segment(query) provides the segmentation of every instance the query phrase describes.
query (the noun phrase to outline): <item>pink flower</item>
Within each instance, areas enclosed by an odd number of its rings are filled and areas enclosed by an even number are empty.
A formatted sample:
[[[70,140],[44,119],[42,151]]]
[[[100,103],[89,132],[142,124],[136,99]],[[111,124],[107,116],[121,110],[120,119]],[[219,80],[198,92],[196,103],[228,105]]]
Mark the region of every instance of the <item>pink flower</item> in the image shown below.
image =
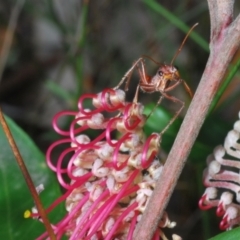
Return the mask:
[[[129,103],[125,101],[125,94],[123,90],[106,89],[98,94],[86,94],[79,98],[78,111],[66,111],[58,113],[53,120],[53,126],[56,132],[63,136],[64,138],[52,144],[47,151],[46,157],[48,166],[54,171],[61,186],[66,189],[65,194],[55,201],[48,209],[49,211],[62,201],[66,202],[67,215],[53,227],[58,240],[66,233],[70,240],[89,239],[103,239],[107,240],[118,239],[132,239],[134,230],[144,211],[155,186],[156,181],[160,176],[163,166],[156,157],[159,151],[160,135],[154,132],[146,139],[143,130],[146,118],[143,112],[143,106],[139,103]],[[174,227],[175,223],[170,222],[165,212],[153,239],[158,239],[165,236],[161,229],[165,227]],[[67,132],[61,129],[57,125],[59,117],[70,116],[75,116]],[[66,143],[70,144],[59,156],[55,165],[52,159],[52,151],[58,146]],[[95,139],[90,139],[86,130],[90,129],[99,133]],[[86,108],[87,100],[91,100],[93,106]],[[43,233],[38,239],[43,239],[47,237],[47,233]],[[69,153],[73,153],[69,159]]]
[[[207,158],[207,162],[208,166],[205,170],[203,175],[204,185],[207,187],[204,193],[199,202],[199,207],[203,210],[209,209],[213,207],[217,207],[216,214],[217,216],[222,217],[222,219],[219,226],[221,230],[231,229],[235,226],[240,225],[240,188],[239,183],[240,177],[239,173],[240,167],[240,142],[239,144],[240,136],[240,120],[235,122],[233,129],[228,134],[226,138],[223,146],[219,146],[214,149],[214,153]],[[240,119],[240,112],[239,117]]]

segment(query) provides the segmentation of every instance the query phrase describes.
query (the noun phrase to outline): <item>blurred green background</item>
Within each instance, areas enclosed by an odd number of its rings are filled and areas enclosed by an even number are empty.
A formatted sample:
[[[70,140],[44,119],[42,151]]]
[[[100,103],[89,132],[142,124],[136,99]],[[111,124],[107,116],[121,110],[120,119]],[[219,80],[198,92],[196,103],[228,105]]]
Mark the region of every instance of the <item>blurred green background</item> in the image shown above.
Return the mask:
[[[97,93],[107,87],[115,87],[124,74],[141,55],[147,55],[159,62],[170,63],[190,27],[198,21],[199,24],[185,44],[181,52],[174,63],[179,69],[181,76],[188,84],[194,92],[199,82],[209,54],[208,44],[210,28],[207,1],[187,0],[178,1],[168,0],[157,1],[151,0],[114,1],[45,0],[40,1],[32,0],[26,0],[21,11],[13,38],[13,43],[2,78],[0,88],[0,103],[5,114],[14,120],[31,138],[42,152],[45,152],[50,143],[58,138],[51,126],[52,117],[59,111],[67,109],[76,109],[79,96],[83,93]],[[201,177],[206,157],[216,145],[223,143],[225,136],[238,116],[240,101],[240,92],[239,51],[234,58],[225,79],[220,95],[220,100],[215,103],[191,153],[190,157],[168,207],[168,211],[170,219],[177,222],[177,227],[167,232],[179,234],[184,239],[205,239],[219,233],[218,226],[219,220],[214,214],[214,210],[203,214],[198,208],[197,203],[203,192]],[[161,131],[179,106],[165,99],[148,121],[145,128],[146,134]],[[11,13],[16,1],[6,1],[0,0],[0,50],[2,50]],[[170,149],[182,121],[180,116],[163,137],[161,159],[166,160],[167,153]],[[140,101],[146,105],[146,112],[153,108],[159,97],[159,93],[149,94],[140,93]],[[181,113],[183,117],[191,100],[183,87],[179,86],[171,94],[186,102],[186,109]],[[126,99],[132,100],[138,80],[135,74]],[[157,66],[146,59],[147,72],[151,76],[155,74]],[[0,177],[7,176],[3,157],[0,169]],[[240,5],[239,0],[235,5],[235,14],[239,13]],[[15,232],[11,225],[15,220],[11,218],[8,231]],[[69,120],[65,119],[61,124],[66,127]],[[14,136],[20,141],[24,133]],[[0,214],[0,221],[5,222],[4,216]],[[23,239],[10,234],[12,239]],[[0,198],[3,202],[6,196],[2,194]],[[7,167],[9,171],[17,171]],[[33,205],[30,200],[29,208]],[[22,188],[26,188],[23,182]]]

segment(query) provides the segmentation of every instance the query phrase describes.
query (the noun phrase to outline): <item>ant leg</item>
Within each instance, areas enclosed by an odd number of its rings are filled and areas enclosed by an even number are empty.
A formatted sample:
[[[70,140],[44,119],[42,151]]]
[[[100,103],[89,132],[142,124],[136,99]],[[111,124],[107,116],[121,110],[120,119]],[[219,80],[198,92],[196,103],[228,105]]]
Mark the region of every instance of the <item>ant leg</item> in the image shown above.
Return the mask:
[[[127,79],[125,87],[125,91],[129,90],[128,89],[129,82],[133,71],[136,67],[138,64],[138,63],[143,61],[143,58],[139,58],[133,65],[124,75],[116,87],[114,87],[114,90],[118,89],[124,82]]]
[[[183,80],[182,79],[178,79],[180,80],[176,80],[178,81],[176,82],[172,85],[164,89],[164,92],[168,92],[172,90],[181,83],[182,83]]]
[[[157,103],[148,115],[146,119],[147,120],[153,113],[156,109],[158,105],[160,105],[161,102],[164,98],[164,96],[160,96],[160,97]]]
[[[135,94],[133,101],[135,103],[139,102],[138,101],[138,98],[140,86],[140,83],[143,81],[145,81],[146,77],[145,72],[145,66],[143,61],[138,62],[141,64],[141,70],[138,64],[134,66],[136,66],[137,67],[140,78],[140,82],[137,86]],[[128,90],[129,80],[131,79],[127,80],[125,88],[127,88]],[[143,77],[143,80],[142,79]]]
[[[161,92],[164,97],[176,103],[177,102],[179,102],[181,105],[180,109],[177,111],[173,117],[169,122],[165,128],[161,131],[160,135],[163,135],[170,126],[176,119],[179,115],[183,109],[185,105],[185,102],[184,102],[179,99],[169,95],[164,92]]]
[[[188,85],[183,79],[179,79],[176,83],[169,87],[164,90],[164,92],[166,92],[170,91],[176,87],[178,85],[183,82],[185,90],[186,90],[191,98],[193,98],[193,94],[190,87]]]
[[[141,85],[141,82],[145,82],[143,83],[147,82],[146,79],[145,68],[144,61],[143,60],[145,59],[141,58],[139,59],[138,59],[136,63],[135,62],[134,67],[136,67],[138,71],[138,73],[140,77],[140,81],[139,85]],[[125,85],[125,91],[129,90],[128,89],[128,88],[130,81],[130,77],[128,77],[128,78]],[[141,68],[140,69],[139,64],[141,64]],[[139,91],[139,89],[136,90]]]
[[[185,81],[183,80],[184,87],[185,89],[188,93],[192,100],[193,96],[193,93],[191,89]]]
[[[139,84],[138,84],[135,94],[133,101],[133,103],[137,103],[138,101],[138,97],[140,86]]]
[[[147,78],[147,76],[145,72],[145,66],[143,61],[142,61],[138,64],[141,64],[141,67],[138,66],[140,65],[136,65],[140,79],[140,81],[138,85],[137,86],[137,87],[133,101],[135,103],[137,103],[138,99],[138,96],[140,87],[144,85],[144,87],[146,82],[147,84],[146,76]],[[152,86],[148,84],[146,86],[146,87],[152,89]],[[128,88],[128,81],[126,84]]]
[[[150,88],[154,88],[154,86],[151,86],[153,85],[149,82],[149,78],[150,79],[152,78],[146,74],[145,66],[143,61],[139,63],[141,64],[140,68],[139,65],[137,65],[139,77],[140,77],[140,83],[141,87],[144,87],[146,89],[150,87]]]

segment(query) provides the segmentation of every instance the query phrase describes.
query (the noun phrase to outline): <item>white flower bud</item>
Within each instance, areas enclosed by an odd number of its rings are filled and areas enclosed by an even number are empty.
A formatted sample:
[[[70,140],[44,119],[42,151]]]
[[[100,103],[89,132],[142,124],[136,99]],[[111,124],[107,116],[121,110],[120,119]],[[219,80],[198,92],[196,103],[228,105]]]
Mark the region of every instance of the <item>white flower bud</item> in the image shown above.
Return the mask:
[[[103,121],[104,123],[104,118],[103,114],[99,113],[95,114],[91,117],[92,118],[88,120],[87,123],[90,128],[95,129],[101,127],[102,127]]]
[[[228,134],[225,140],[224,145],[225,148],[228,154],[234,157],[239,158],[240,158],[240,144],[237,143],[240,138],[240,133],[234,130],[231,130]]]
[[[116,97],[118,98],[118,102],[122,102],[122,104],[125,100],[125,95],[126,97],[125,91],[121,90],[122,89],[117,89],[116,92]],[[114,100],[113,98],[112,101]]]
[[[75,141],[76,139],[77,143],[82,144],[87,144],[91,141],[89,137],[87,135],[83,134],[80,135],[75,137]],[[75,147],[78,145],[75,143],[71,143],[71,147]]]
[[[208,156],[206,160],[207,165],[209,166],[210,162],[211,163],[214,159],[215,161],[214,156],[215,155],[212,154],[208,155]]]
[[[209,166],[208,169],[210,176],[212,176],[218,173],[221,169],[221,164],[220,163],[216,161],[212,161]]]
[[[239,212],[237,208],[233,206],[229,206],[226,210],[225,216],[226,215],[228,215],[228,218],[231,219],[236,219],[234,218],[238,217],[238,212]]]
[[[215,199],[217,196],[217,188],[213,187],[208,187],[207,189],[206,187],[205,193],[203,193],[207,195],[207,199]]]
[[[233,129],[236,131],[240,133],[240,120],[239,120],[235,122]]]
[[[229,192],[225,191],[226,192],[223,192],[220,198],[222,203],[225,205],[230,205],[228,204],[232,203],[233,199],[233,194]]]
[[[172,237],[173,240],[182,240],[182,239],[179,235],[173,234]]]
[[[223,146],[222,145],[218,145],[220,146],[215,147],[214,152],[214,156],[216,161],[217,160],[220,164],[222,161],[222,159],[225,154],[225,150]]]

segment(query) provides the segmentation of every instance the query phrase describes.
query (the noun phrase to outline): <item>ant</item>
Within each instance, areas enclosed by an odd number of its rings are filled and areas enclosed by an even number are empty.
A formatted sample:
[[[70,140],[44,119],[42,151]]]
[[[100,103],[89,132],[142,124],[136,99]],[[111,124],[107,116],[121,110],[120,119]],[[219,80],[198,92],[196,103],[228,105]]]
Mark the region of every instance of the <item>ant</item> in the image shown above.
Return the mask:
[[[154,60],[150,57],[144,55],[137,60],[133,65],[125,74],[118,84],[114,89],[118,89],[124,82],[126,79],[125,88],[127,92],[133,70],[137,68],[140,79],[138,84],[133,102],[137,102],[138,94],[140,88],[144,92],[149,93],[158,92],[162,93],[157,103],[150,113],[147,117],[148,119],[155,109],[161,102],[165,98],[170,100],[176,103],[177,102],[181,104],[180,108],[169,122],[165,128],[161,132],[162,135],[175,120],[181,112],[186,103],[177,98],[168,94],[172,90],[176,87],[181,83],[183,83],[186,90],[189,94],[192,99],[193,96],[192,91],[185,81],[181,78],[177,67],[172,66],[174,61],[181,51],[183,46],[185,43],[192,30],[199,24],[197,23],[191,27],[184,39],[180,47],[175,54],[170,64],[171,65],[161,64]],[[160,66],[156,74],[152,77],[146,74],[144,62],[145,57],[149,59],[155,63]]]

